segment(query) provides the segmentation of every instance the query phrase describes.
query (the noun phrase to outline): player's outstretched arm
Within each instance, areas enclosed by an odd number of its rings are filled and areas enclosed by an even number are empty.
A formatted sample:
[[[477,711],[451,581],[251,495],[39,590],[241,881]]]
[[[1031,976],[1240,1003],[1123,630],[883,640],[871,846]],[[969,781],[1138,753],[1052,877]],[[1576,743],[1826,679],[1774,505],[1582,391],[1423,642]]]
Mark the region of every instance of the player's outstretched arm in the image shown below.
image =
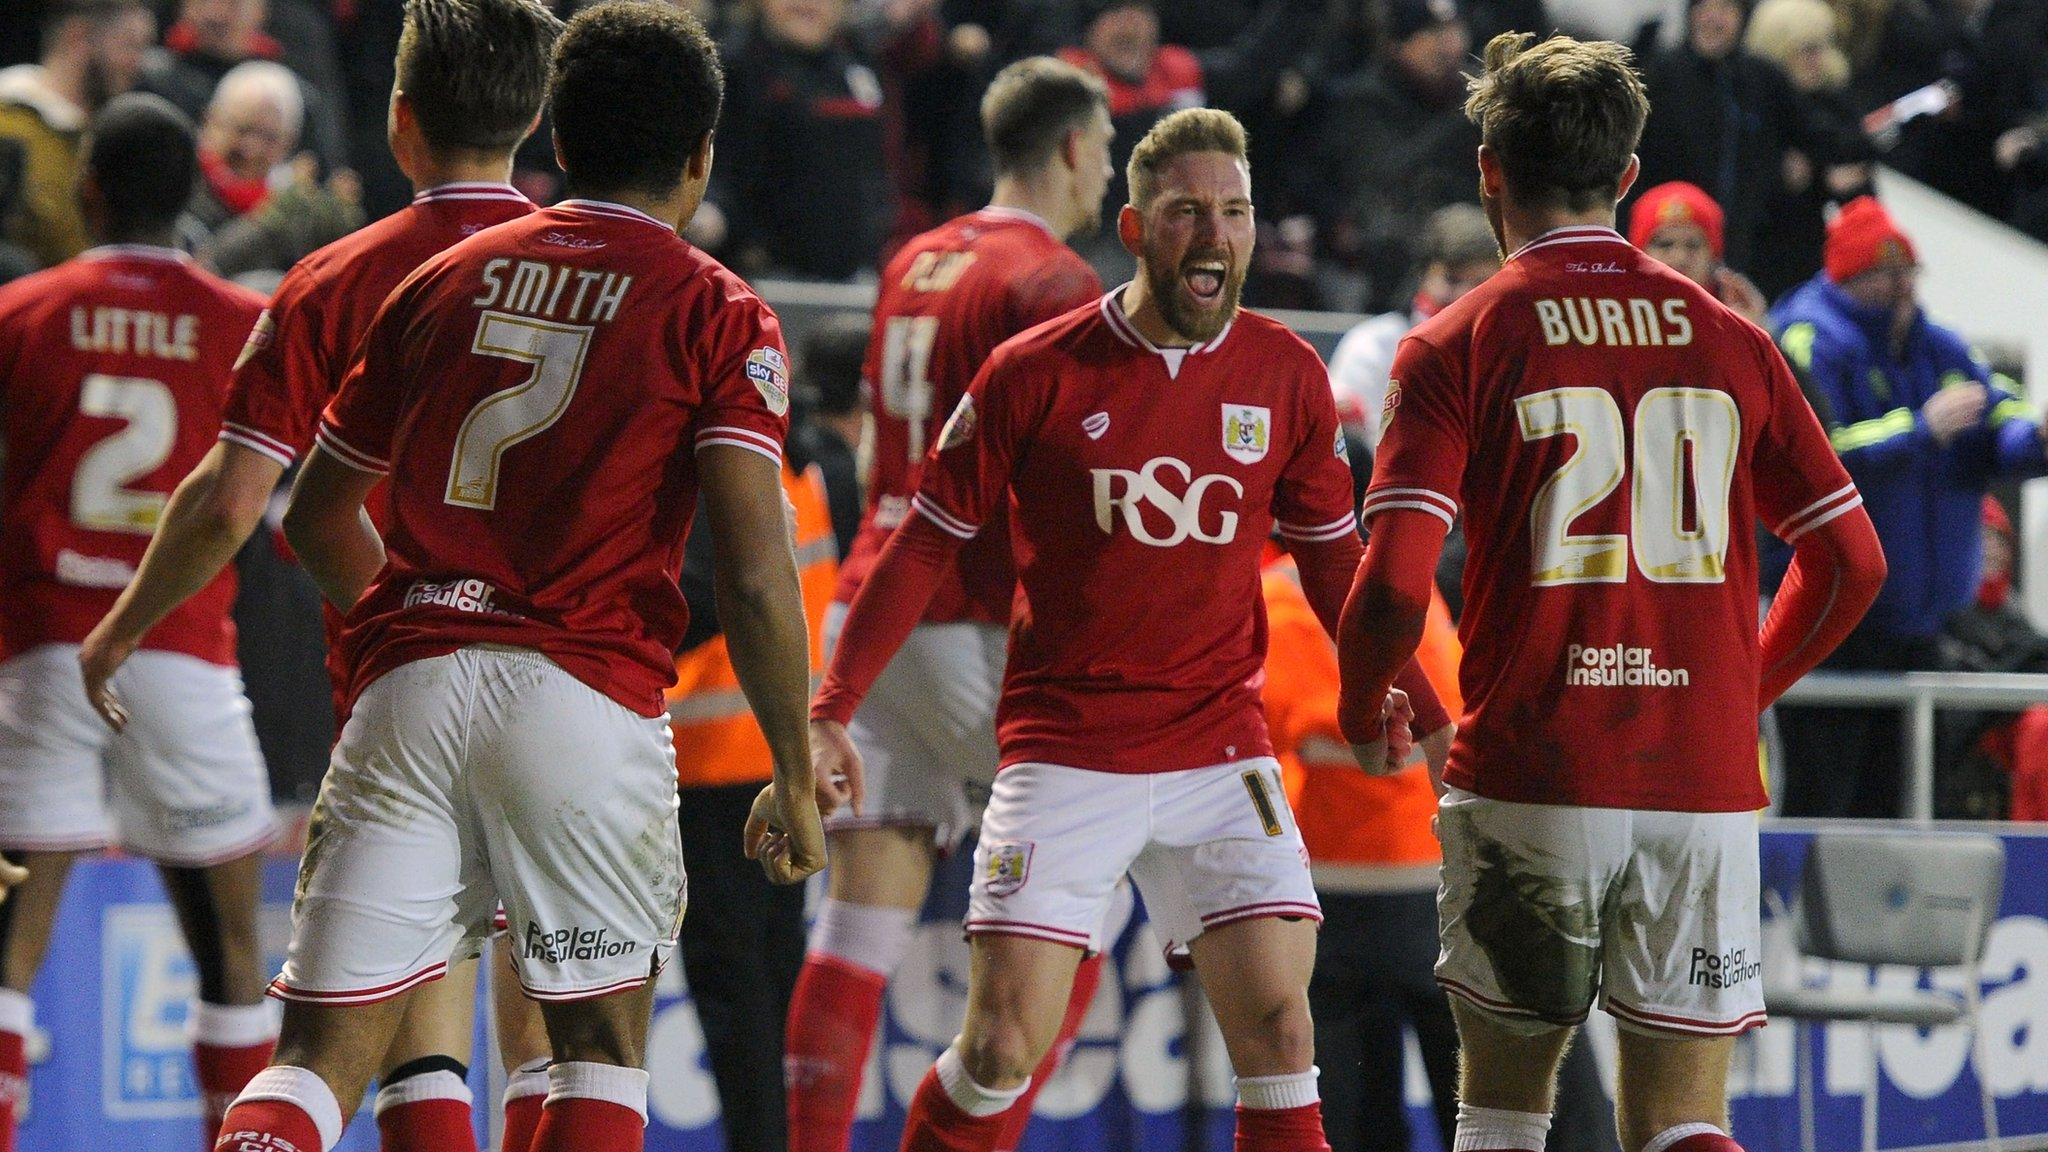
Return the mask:
[[[117,729],[125,723],[125,711],[108,681],[136,648],[144,636],[175,608],[208,585],[224,569],[260,521],[283,469],[274,459],[238,444],[219,441],[171,495],[134,579],[84,641],[79,656],[87,697],[101,717]]]
[[[1854,629],[1882,588],[1888,570],[1880,542],[1866,510],[1860,504],[1800,535],[1793,541],[1794,557],[1763,625],[1760,646],[1761,679],[1759,709],[1767,707],[1823,659]]]
[[[382,476],[345,463],[317,442],[302,466],[283,518],[286,538],[326,599],[344,613],[359,601],[385,563],[383,542],[362,504]]]
[[[798,882],[825,866],[826,848],[806,731],[809,655],[807,626],[778,462],[750,449],[714,443],[697,452],[705,512],[714,545],[714,593],[733,669],[771,751],[773,781],[757,800],[743,835],[746,856],[759,860],[771,882]]]
[[[1342,681],[1339,720],[1347,739],[1355,746],[1375,751],[1390,736],[1388,692],[1410,663],[1422,636],[1436,561],[1448,528],[1444,520],[1426,512],[1388,508],[1373,517],[1372,538],[1341,616],[1337,640]],[[1427,734],[1442,723],[1434,719],[1423,728]],[[1361,763],[1370,770],[1383,761],[1376,756],[1371,764]],[[1405,759],[1405,748],[1401,759],[1388,766],[1396,770]]]

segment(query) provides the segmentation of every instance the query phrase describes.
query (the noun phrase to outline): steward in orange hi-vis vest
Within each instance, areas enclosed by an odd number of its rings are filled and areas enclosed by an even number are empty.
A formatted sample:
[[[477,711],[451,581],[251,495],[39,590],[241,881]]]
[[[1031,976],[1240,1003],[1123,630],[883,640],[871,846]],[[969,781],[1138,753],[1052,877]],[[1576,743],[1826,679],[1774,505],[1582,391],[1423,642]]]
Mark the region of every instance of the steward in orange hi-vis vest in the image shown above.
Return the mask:
[[[748,707],[729,658],[726,640],[722,633],[676,658],[677,682],[665,692],[674,740],[679,783],[685,788],[709,787],[769,780],[773,773],[768,746]],[[782,483],[792,511],[794,543],[810,636],[810,664],[814,688],[819,681],[823,665],[823,619],[837,580],[837,553],[823,477],[815,466],[798,475],[785,463]]]

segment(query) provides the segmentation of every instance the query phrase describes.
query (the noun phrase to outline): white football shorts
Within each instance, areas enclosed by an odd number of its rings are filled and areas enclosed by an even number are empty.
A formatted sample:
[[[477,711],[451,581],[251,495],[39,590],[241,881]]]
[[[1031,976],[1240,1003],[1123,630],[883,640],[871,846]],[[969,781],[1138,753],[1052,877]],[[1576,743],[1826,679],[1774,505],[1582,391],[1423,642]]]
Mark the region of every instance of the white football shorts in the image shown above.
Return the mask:
[[[205,867],[259,851],[277,832],[267,775],[238,670],[180,653],[146,650],[135,652],[111,681],[131,716],[125,730],[115,733],[87,702],[78,663],[79,645],[58,643],[35,647],[0,664],[0,847],[32,851],[88,850],[118,843],[129,851],[175,867]]]
[[[1213,928],[1259,916],[1322,920],[1301,837],[1287,803],[1277,760],[1263,757],[1196,769],[1152,774],[1120,774],[1036,763],[1014,764],[999,773],[976,846],[967,933],[1021,935],[1101,952],[1112,892],[1127,872],[1135,882],[1154,927],[1171,952]]]
[[[537,651],[499,646],[475,646],[394,668],[362,692],[337,744],[312,817],[293,910],[293,934],[283,971],[271,988],[280,998],[340,1004],[377,1002],[439,977],[451,961],[477,954],[503,899],[516,974],[528,996],[542,1001],[588,998],[636,987],[656,974],[674,945],[685,902],[673,754],[667,717],[642,717],[582,683]]]
[[[1444,863],[1438,902],[1442,948],[1436,971],[1443,987],[1512,1028],[1529,1032],[1581,1022],[1596,1001],[1624,1028],[1645,1032],[1699,1036],[1735,1035],[1764,1023],[1757,822],[1755,813],[1689,813],[1514,803],[1487,799],[1452,787],[1439,806]]]
[[[1006,662],[1007,632],[999,625],[973,622],[919,624],[880,675],[849,725],[848,732],[861,755],[865,776],[864,810],[857,815],[845,806],[824,822],[828,830],[905,826],[933,828],[935,841],[942,849],[952,847],[980,820],[1000,762],[993,723]],[[836,643],[848,609],[837,602],[829,607],[825,625],[827,653]]]

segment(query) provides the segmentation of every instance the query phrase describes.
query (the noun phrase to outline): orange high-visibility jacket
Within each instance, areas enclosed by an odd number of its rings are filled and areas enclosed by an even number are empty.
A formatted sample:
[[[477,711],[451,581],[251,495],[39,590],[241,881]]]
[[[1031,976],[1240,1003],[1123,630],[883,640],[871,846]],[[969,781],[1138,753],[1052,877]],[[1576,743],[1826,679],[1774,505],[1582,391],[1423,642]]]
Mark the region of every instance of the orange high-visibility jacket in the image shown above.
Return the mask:
[[[707,787],[769,780],[773,776],[770,751],[740,687],[729,657],[727,638],[722,633],[676,659],[677,683],[666,692],[680,784],[684,787]],[[812,686],[820,683],[823,667],[823,622],[837,579],[837,551],[822,474],[815,466],[798,476],[785,464],[782,475],[785,494],[794,511],[794,544],[809,632]]]
[[[1370,777],[1358,767],[1337,724],[1339,669],[1336,651],[1302,591],[1291,559],[1270,564],[1262,579],[1269,633],[1263,696],[1271,736],[1319,889],[1327,891],[1386,891],[1434,888],[1441,854],[1430,826],[1437,804],[1425,767],[1418,765],[1391,777]],[[1446,607],[1435,591],[1417,658],[1452,717],[1463,712],[1456,674],[1461,650]]]

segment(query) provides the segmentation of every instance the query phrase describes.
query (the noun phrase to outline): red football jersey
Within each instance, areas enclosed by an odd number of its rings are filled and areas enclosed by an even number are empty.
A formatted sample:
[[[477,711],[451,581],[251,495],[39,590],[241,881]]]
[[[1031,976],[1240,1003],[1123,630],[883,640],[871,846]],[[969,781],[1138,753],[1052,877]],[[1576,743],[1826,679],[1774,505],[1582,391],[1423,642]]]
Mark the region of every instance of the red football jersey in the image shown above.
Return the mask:
[[[5,489],[0,520],[0,659],[42,644],[82,642],[133,577],[171,491],[208,452],[219,426],[230,367],[262,308],[262,297],[210,274],[175,250],[123,244],[94,249],[65,264],[0,288],[0,411],[5,431]],[[145,635],[141,647],[183,653],[228,666],[237,662],[230,613],[236,584],[229,568]]]
[[[403,279],[431,257],[478,231],[534,211],[534,206],[511,185],[456,183],[421,191],[411,205],[303,258],[281,280],[235,371],[219,438],[248,447],[290,467],[312,442],[322,409],[338,388],[378,308]],[[372,501],[373,517],[382,513],[382,495]]]
[[[1033,214],[990,206],[913,238],[890,262],[882,278],[863,375],[871,398],[874,431],[868,511],[840,571],[836,600],[850,604],[889,537],[907,513],[924,458],[944,422],[999,343],[1029,328],[1093,301],[1103,292],[1094,270]],[[1009,622],[1014,580],[1008,537],[999,510],[981,535],[964,547],[922,618],[927,621]]]
[[[646,716],[659,716],[688,614],[676,580],[699,485],[693,450],[720,443],[753,450],[779,461],[787,427],[788,369],[777,319],[745,283],[650,216],[620,205],[573,199],[480,234],[431,259],[395,291],[373,322],[360,358],[323,416],[317,442],[352,467],[390,475],[386,567],[346,621],[355,692],[391,668],[481,642],[539,649],[588,685]]]
[[[1259,693],[1266,641],[1260,567],[1262,547],[1273,530],[1307,541],[1356,532],[1350,476],[1326,371],[1313,349],[1276,320],[1243,311],[1219,337],[1191,349],[1157,349],[1134,330],[1120,308],[1121,290],[1001,345],[949,419],[911,508],[955,536],[968,537],[1008,500],[1019,587],[997,725],[1003,765],[1030,761],[1129,774],[1175,771],[1271,754]]]
[[[1681,275],[1644,255],[1606,227],[1559,229],[1519,250],[1494,278],[1415,330],[1399,347],[1385,409],[1386,429],[1363,514],[1406,507],[1452,521],[1462,508],[1469,553],[1464,574],[1461,685],[1467,705],[1446,776],[1453,785],[1504,801],[1683,811],[1748,811],[1766,803],[1757,767],[1758,613],[1756,518],[1788,540],[1860,504],[1860,497],[1770,338]]]

